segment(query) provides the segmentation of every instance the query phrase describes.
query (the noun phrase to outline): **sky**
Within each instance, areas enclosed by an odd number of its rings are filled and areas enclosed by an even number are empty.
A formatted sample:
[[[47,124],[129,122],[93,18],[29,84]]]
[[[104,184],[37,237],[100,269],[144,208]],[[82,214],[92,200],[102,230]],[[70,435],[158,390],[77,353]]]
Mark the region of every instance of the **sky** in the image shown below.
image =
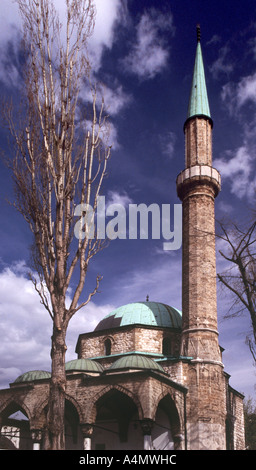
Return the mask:
[[[196,47],[196,24],[201,24],[201,41],[210,108],[213,121],[213,165],[220,171],[222,178],[222,189],[216,201],[216,220],[230,219],[245,223],[255,202],[256,168],[255,150],[256,142],[256,5],[254,0],[241,0],[208,2],[204,0],[96,0],[97,13],[95,29],[89,45],[93,66],[94,80],[104,85],[104,97],[111,121],[112,154],[103,190],[108,204],[119,203],[128,208],[129,204],[169,204],[171,208],[180,203],[176,193],[176,177],[184,168],[184,139],[183,126],[186,118]],[[36,369],[50,370],[50,352],[51,320],[27,276],[30,255],[31,235],[28,227],[20,215],[6,202],[13,197],[12,179],[8,169],[0,160],[0,333],[0,388],[6,387],[25,371]],[[67,360],[75,358],[75,346],[79,334],[93,330],[102,318],[116,308],[129,302],[151,300],[165,303],[181,309],[181,250],[163,251],[163,240],[149,240],[116,239],[110,242],[108,247],[95,257],[90,267],[86,287],[87,292],[93,288],[98,273],[103,276],[98,295],[71,320],[67,337]],[[218,285],[218,325],[225,369],[231,376],[230,385],[247,396],[255,397],[256,374],[251,355],[245,342],[245,336],[251,331],[247,316],[225,320],[231,301],[229,294]],[[0,0],[0,97],[18,102],[22,85],[20,46],[20,20],[16,4],[9,0]],[[216,240],[217,271],[221,273],[226,266],[218,251],[223,245]],[[1,149],[7,150],[7,134],[2,126],[0,132]],[[63,15],[63,1],[54,0]]]

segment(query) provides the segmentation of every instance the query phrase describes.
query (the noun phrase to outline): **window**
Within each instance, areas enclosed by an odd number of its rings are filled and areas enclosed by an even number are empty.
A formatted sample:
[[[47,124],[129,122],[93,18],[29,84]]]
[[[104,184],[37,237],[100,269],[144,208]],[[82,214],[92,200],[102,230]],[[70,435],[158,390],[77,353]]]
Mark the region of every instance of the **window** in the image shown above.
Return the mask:
[[[107,356],[111,355],[111,341],[108,337],[104,342],[104,352],[105,356]]]
[[[162,344],[162,352],[165,356],[169,356],[172,355],[171,340],[170,338],[164,338]]]

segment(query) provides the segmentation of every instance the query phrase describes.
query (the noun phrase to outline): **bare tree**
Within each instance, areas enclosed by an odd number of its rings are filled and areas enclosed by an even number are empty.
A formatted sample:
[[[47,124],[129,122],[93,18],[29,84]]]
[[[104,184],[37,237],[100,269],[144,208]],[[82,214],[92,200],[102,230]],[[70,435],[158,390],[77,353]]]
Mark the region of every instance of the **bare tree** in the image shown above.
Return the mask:
[[[52,365],[45,447],[49,449],[64,449],[64,415],[66,380],[65,372],[66,334],[70,320],[76,312],[87,304],[98,289],[100,276],[96,279],[95,289],[84,299],[83,292],[89,261],[104,246],[104,241],[88,236],[88,230],[83,232],[78,241],[74,235],[74,228],[77,220],[75,208],[81,203],[85,214],[89,206],[96,211],[98,197],[110,155],[110,148],[104,140],[107,130],[107,121],[104,111],[104,101],[99,106],[95,90],[91,85],[91,113],[81,105],[81,94],[90,84],[90,67],[87,50],[88,37],[93,33],[95,18],[95,8],[92,0],[65,0],[66,17],[62,25],[52,0],[17,0],[23,21],[26,58],[22,118],[18,124],[12,106],[5,106],[5,115],[14,143],[15,153],[12,163],[12,169],[15,186],[15,206],[29,225],[34,239],[32,254],[33,264],[38,275],[31,278],[42,302],[53,322],[51,357]],[[67,306],[67,292],[70,285],[74,289],[71,303]]]
[[[241,229],[235,224],[228,228],[220,222],[221,232],[219,236],[225,243],[226,248],[225,252],[220,250],[220,254],[229,264],[227,269],[222,273],[217,275],[220,282],[233,293],[234,302],[227,316],[236,316],[245,313],[249,313],[253,333],[252,337],[247,336],[246,340],[256,365],[256,222],[255,220],[245,229]]]

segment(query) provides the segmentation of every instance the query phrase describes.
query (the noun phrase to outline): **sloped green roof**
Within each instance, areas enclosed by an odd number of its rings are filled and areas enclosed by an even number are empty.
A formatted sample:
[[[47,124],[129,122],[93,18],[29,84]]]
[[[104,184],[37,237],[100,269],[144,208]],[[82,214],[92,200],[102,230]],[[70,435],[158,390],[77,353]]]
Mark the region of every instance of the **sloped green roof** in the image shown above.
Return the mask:
[[[152,359],[142,355],[137,355],[133,354],[128,356],[124,356],[115,361],[109,368],[110,372],[111,370],[120,369],[138,369],[157,370],[163,372],[164,372],[164,369],[157,363]]]
[[[34,371],[29,371],[24,373],[17,378],[14,382],[15,383],[28,382],[43,379],[47,379],[51,377],[51,373],[47,371],[39,370],[32,370]]]
[[[162,327],[166,327],[180,329],[182,322],[182,314],[178,309],[159,302],[152,302],[148,301],[146,302],[138,302],[125,305],[118,308],[103,318],[103,320],[96,326],[95,331],[135,324]]]
[[[66,363],[65,366],[66,371],[72,371],[97,372],[101,372],[104,370],[100,363],[97,362],[90,359],[84,358],[80,359],[78,359],[72,360]]]
[[[203,62],[202,51],[200,42],[198,42],[197,45],[193,76],[188,110],[187,119],[197,115],[202,115],[211,118],[209,105],[207,92]]]

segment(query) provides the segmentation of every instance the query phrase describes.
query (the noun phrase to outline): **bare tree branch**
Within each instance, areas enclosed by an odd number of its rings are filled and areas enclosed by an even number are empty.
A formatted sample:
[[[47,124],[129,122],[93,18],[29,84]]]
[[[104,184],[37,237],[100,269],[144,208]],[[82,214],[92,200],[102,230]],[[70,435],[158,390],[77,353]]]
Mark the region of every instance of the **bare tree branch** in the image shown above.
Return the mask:
[[[228,230],[223,224],[220,224],[221,232],[219,238],[225,242],[226,251],[220,250],[221,256],[227,261],[229,266],[224,272],[216,274],[219,280],[233,295],[235,300],[230,310],[234,310],[235,313],[226,315],[226,317],[236,315],[242,312],[247,312],[249,313],[253,334],[253,340],[247,338],[246,341],[255,362],[256,340],[256,260],[255,256],[256,244],[256,221],[254,221],[245,229],[240,228],[237,224],[233,224]]]

